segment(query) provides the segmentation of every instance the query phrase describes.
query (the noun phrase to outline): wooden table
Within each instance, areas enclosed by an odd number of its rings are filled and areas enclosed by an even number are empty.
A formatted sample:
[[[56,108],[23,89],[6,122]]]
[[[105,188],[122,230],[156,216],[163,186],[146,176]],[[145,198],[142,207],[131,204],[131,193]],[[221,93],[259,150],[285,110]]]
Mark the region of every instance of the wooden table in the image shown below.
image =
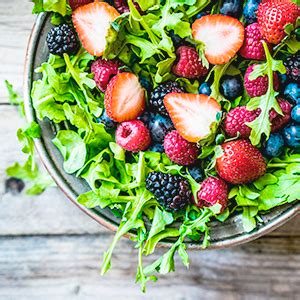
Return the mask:
[[[3,82],[5,78],[13,83],[20,93],[22,89],[22,73],[26,44],[34,19],[30,14],[32,5],[29,1],[13,0],[7,1],[1,0],[0,5],[0,222],[0,300],[47,299],[99,299],[103,300],[146,299],[182,300],[209,299],[300,299],[300,221],[299,217],[265,237],[245,245],[229,249],[190,253],[191,261],[190,270],[186,270],[177,259],[177,272],[161,278],[156,284],[149,284],[147,295],[142,295],[134,282],[136,263],[136,252],[130,242],[124,238],[116,249],[113,261],[113,269],[104,277],[100,277],[99,272],[101,256],[112,240],[113,234],[93,221],[70,203],[57,188],[51,188],[39,197],[29,197],[22,193],[12,193],[5,189],[6,176],[5,169],[15,161],[24,160],[14,133],[22,124],[16,108],[9,105]]]

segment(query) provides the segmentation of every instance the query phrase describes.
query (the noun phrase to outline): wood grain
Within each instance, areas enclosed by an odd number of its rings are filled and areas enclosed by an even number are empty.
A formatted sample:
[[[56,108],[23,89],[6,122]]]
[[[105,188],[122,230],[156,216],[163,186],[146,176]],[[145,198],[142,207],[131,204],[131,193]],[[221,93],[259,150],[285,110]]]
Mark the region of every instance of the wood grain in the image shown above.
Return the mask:
[[[101,255],[111,241],[111,237],[106,235],[97,236],[88,236],[34,237],[20,238],[0,238],[0,278],[4,277],[6,281],[0,280],[0,299],[93,299],[176,299],[180,300],[213,299],[296,299],[300,292],[300,238],[265,238],[252,243],[246,246],[216,251],[196,252],[190,253],[191,261],[191,268],[187,270],[176,260],[176,273],[161,277],[157,283],[150,283],[148,293],[142,296],[134,282],[136,258],[136,252],[127,240],[123,239],[117,248],[113,261],[113,269],[104,277],[100,277],[99,272]],[[159,250],[157,255],[161,255],[163,250]],[[148,258],[145,263],[149,263]]]
[[[0,103],[7,103],[6,91],[4,85],[4,80],[6,79],[13,83],[18,92],[22,93],[23,72],[26,47],[33,22],[35,18],[31,13],[33,5],[29,0],[10,0],[8,1],[0,1],[0,80]]]

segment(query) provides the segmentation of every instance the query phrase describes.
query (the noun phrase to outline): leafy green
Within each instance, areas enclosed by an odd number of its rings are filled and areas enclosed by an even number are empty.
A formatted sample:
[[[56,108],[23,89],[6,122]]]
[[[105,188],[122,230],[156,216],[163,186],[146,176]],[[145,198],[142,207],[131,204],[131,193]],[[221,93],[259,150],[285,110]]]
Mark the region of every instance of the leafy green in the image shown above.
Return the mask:
[[[254,80],[258,77],[268,75],[268,90],[264,95],[250,99],[247,105],[247,110],[254,110],[259,108],[261,112],[257,118],[251,122],[246,124],[251,128],[250,140],[253,145],[258,145],[263,134],[268,138],[270,134],[271,128],[271,123],[269,119],[269,113],[273,108],[277,113],[282,114],[281,109],[276,99],[279,93],[274,90],[273,79],[273,72],[277,71],[284,75],[286,71],[282,61],[275,60],[272,58],[267,45],[264,41],[263,44],[266,56],[266,63],[256,66],[255,66],[253,71],[249,77],[250,80]]]
[[[34,7],[32,13],[37,14],[37,13],[46,12],[55,12],[59,13],[63,16],[70,13],[70,8],[68,4],[67,5],[67,0],[32,0],[33,3],[34,1]]]
[[[24,108],[24,103],[23,99],[14,89],[12,84],[6,80],[4,82],[8,92],[8,98],[10,102],[10,104],[15,105],[17,105],[19,108],[20,115],[23,117],[25,115]]]

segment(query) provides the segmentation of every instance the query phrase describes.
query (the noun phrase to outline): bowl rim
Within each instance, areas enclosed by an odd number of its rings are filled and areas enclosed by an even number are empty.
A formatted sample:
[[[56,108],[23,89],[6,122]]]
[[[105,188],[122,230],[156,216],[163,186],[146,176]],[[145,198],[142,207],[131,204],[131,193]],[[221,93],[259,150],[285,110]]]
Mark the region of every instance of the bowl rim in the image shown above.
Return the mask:
[[[24,97],[25,115],[28,122],[37,121],[31,102],[31,89],[32,81],[33,65],[36,53],[36,46],[39,34],[46,20],[48,13],[42,13],[37,16],[32,29],[27,46],[25,60],[23,82],[23,91]],[[98,215],[93,211],[76,202],[76,196],[70,185],[60,177],[56,167],[47,152],[43,143],[43,138],[34,140],[36,150],[42,163],[57,185],[71,202],[98,223],[112,231],[116,231],[118,227],[103,216]],[[249,242],[262,236],[276,229],[300,213],[300,202],[289,208],[280,215],[257,229],[249,233],[244,232],[233,237],[214,242],[205,249],[220,249],[234,246]],[[203,249],[200,243],[186,242],[188,249]],[[161,242],[160,246],[165,247],[169,247],[173,244],[169,242]],[[130,232],[127,237],[134,236]]]

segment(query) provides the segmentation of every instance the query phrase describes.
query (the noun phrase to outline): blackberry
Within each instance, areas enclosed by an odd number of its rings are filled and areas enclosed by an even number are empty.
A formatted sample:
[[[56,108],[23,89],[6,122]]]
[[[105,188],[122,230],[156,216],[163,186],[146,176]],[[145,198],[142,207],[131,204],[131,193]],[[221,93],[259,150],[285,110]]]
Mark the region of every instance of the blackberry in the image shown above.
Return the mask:
[[[153,193],[159,203],[165,210],[175,212],[185,208],[187,204],[191,202],[192,197],[192,193],[188,181],[182,177],[178,175],[165,174],[161,172],[152,172],[147,176],[146,183],[146,187],[149,191]]]
[[[179,83],[170,81],[160,85],[154,89],[150,96],[149,102],[151,110],[165,116],[169,116],[163,102],[165,95],[166,95],[173,92],[179,92],[177,93],[184,92],[184,90],[180,87]]]
[[[49,52],[52,54],[61,56],[65,53],[70,54],[68,55],[74,54],[76,53],[79,47],[79,42],[76,34],[72,27],[66,24],[61,24],[61,25],[54,27],[48,32],[46,41],[49,49]]]
[[[287,58],[284,62],[285,67],[287,72],[286,73],[289,79],[294,80],[292,81],[299,82],[300,80],[300,54],[295,54],[297,55],[292,55],[288,57]]]

